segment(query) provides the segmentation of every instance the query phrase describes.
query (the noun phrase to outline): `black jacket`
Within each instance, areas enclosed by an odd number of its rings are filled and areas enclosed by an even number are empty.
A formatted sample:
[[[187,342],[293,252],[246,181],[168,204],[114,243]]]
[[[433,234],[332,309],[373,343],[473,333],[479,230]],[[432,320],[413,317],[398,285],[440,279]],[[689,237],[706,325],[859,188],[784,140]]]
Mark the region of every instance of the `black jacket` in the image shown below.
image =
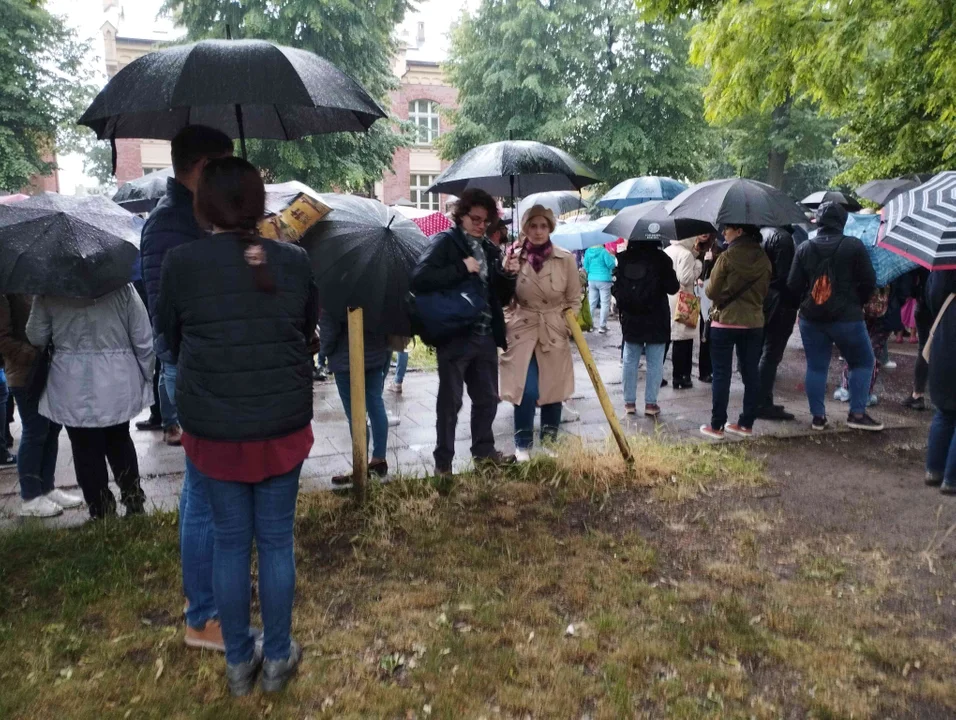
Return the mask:
[[[803,302],[809,294],[819,266],[827,259],[832,257],[834,309],[830,317],[819,322],[855,322],[864,320],[863,308],[876,288],[876,277],[867,250],[860,239],[842,234],[847,218],[847,211],[839,204],[828,202],[820,206],[817,213],[818,232],[815,237],[801,245],[796,253],[787,284],[791,293]]]
[[[226,232],[170,249],[163,264],[155,328],[164,334],[178,366],[176,402],[182,429],[199,438],[230,441],[261,440],[285,436],[310,424],[313,415],[311,358],[307,348],[317,323],[317,292],[308,255],[300,246],[262,239],[268,266],[277,286],[274,293],[260,291],[256,286],[253,271],[244,260],[245,242],[236,235]]]
[[[956,412],[956,374],[953,370],[956,365],[956,299],[954,299],[937,327],[932,341],[929,368],[929,379],[930,397],[934,405],[941,410],[948,412]],[[949,295],[956,292],[956,271],[949,270],[930,273],[927,289],[927,303],[934,321]]]
[[[617,255],[618,265],[615,269],[612,293],[617,297],[620,281],[627,279],[648,283],[647,293],[649,301],[644,311],[635,313],[621,309],[621,321],[624,341],[631,343],[664,344],[670,341],[671,321],[668,296],[678,293],[680,286],[671,258],[658,246],[652,243],[632,242],[623,253]]]
[[[469,273],[464,263],[464,259],[471,256],[470,246],[459,226],[434,235],[414,270],[412,278],[412,291],[421,293],[434,292],[453,288],[468,278]],[[492,331],[496,346],[506,348],[506,335],[503,311],[503,305],[510,301],[515,289],[515,279],[507,276],[501,271],[501,250],[485,238],[482,242],[488,269],[488,295],[487,299],[492,316]]]
[[[796,309],[799,304],[799,298],[792,295],[789,291],[787,285],[796,250],[792,234],[784,228],[770,227],[761,228],[762,246],[771,261],[772,271],[770,287],[764,309],[771,308]]]

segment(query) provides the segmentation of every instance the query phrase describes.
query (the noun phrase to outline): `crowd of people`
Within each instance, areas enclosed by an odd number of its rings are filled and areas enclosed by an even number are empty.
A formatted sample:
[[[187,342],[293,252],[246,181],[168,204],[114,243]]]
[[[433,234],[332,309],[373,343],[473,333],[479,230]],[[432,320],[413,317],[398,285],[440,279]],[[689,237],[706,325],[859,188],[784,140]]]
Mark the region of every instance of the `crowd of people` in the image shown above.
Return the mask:
[[[248,694],[259,677],[264,691],[280,690],[296,672],[302,649],[290,634],[295,577],[293,533],[300,474],[313,443],[313,382],[319,372],[332,371],[345,416],[351,420],[350,362],[346,318],[322,310],[309,258],[303,247],[259,238],[256,228],[265,208],[265,187],[255,166],[232,156],[232,142],[220,132],[193,125],[172,140],[173,177],[142,231],[142,287],[125,286],[94,300],[0,295],[0,405],[12,394],[21,415],[21,437],[16,457],[0,436],[0,463],[18,465],[23,517],[49,517],[82,504],[81,498],[54,487],[59,435],[64,426],[72,446],[76,478],[92,518],[116,515],[117,505],[108,483],[111,468],[127,516],[146,511],[129,421],[151,406],[140,430],[162,430],[164,442],[185,450],[179,515],[187,646],[225,652],[230,692]],[[694,344],[699,343],[698,380],[712,384],[712,413],[700,432],[709,437],[750,436],[756,420],[787,421],[795,417],[773,401],[776,372],[794,328],[798,323],[807,359],[806,390],[814,431],[827,428],[826,383],[834,344],[846,360],[847,426],[875,432],[883,428],[867,411],[883,346],[873,339],[888,306],[861,241],[842,233],[848,215],[842,206],[825,202],[816,213],[817,235],[797,248],[788,229],[726,224],[715,234],[679,239],[667,245],[635,239],[613,257],[603,246],[584,253],[583,265],[599,333],[606,332],[612,295],[619,310],[622,330],[624,413],[636,414],[640,363],[645,363],[644,415],[658,417],[666,354],[672,355],[674,390],[693,388]],[[566,313],[579,313],[584,295],[577,259],[550,241],[557,221],[552,210],[536,204],[521,216],[519,239],[511,243],[494,199],[482,190],[467,190],[456,202],[451,228],[433,236],[409,279],[414,293],[424,296],[469,286],[480,298],[478,315],[462,331],[435,343],[438,367],[435,475],[452,476],[457,424],[465,390],[469,393],[471,453],[476,465],[495,468],[528,461],[535,447],[535,417],[540,411],[540,452],[553,453],[565,403],[574,393],[574,362]],[[928,382],[936,413],[930,436],[926,482],[956,494],[956,383],[946,369],[956,346],[956,316],[946,310],[956,290],[956,273],[939,273],[926,282],[927,293],[915,293],[920,350],[932,340],[930,361],[919,366],[909,407],[921,407]],[[407,364],[406,349],[372,326],[364,337],[365,403],[371,429],[369,474],[386,477],[389,427],[383,396],[393,352],[399,352],[397,373],[388,389],[400,394]],[[497,449],[492,427],[501,401],[513,404],[515,455]],[[250,625],[251,549],[256,544],[262,632]],[[745,389],[737,422],[728,422],[734,358]],[[331,479],[336,486],[351,482],[351,475]]]

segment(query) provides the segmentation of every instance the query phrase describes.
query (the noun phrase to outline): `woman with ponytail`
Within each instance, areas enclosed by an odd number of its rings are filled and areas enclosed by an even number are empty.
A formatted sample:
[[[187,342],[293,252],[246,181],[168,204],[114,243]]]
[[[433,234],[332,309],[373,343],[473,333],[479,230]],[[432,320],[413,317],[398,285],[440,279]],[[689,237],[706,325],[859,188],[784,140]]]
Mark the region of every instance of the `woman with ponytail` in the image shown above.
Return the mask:
[[[302,651],[290,634],[295,583],[293,524],[301,467],[313,444],[311,339],[317,323],[317,294],[309,259],[302,247],[259,238],[256,227],[264,213],[265,191],[259,172],[242,158],[212,159],[203,170],[195,196],[195,216],[212,234],[170,250],[162,269],[157,330],[165,335],[178,366],[176,394],[186,456],[186,472],[205,484],[212,509],[215,552],[213,586],[225,644],[229,687],[234,696],[248,694],[261,671],[264,691],[279,691],[296,671]],[[250,629],[250,562],[252,541],[256,543],[259,565],[259,594],[263,625],[263,642],[259,644]]]

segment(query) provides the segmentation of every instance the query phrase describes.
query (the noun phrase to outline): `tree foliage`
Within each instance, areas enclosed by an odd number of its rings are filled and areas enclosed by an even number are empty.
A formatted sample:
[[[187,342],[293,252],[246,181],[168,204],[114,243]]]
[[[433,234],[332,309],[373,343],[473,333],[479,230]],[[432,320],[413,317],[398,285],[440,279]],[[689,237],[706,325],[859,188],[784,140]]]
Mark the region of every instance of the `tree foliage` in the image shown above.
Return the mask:
[[[0,189],[16,190],[26,186],[32,176],[49,174],[54,168],[48,157],[55,150],[58,132],[75,122],[90,96],[90,87],[82,62],[87,49],[61,19],[47,11],[42,0],[0,0]]]
[[[474,16],[466,18],[456,30],[446,71],[459,92],[459,108],[448,113],[455,128],[438,140],[443,156],[453,158],[478,144],[506,139],[533,139],[561,147],[592,166],[608,184],[641,174],[659,174],[694,179],[702,176],[715,140],[703,117],[700,73],[688,65],[687,21],[645,22],[631,0],[485,0]]]
[[[391,68],[391,56],[394,49],[391,32],[404,17],[408,5],[407,0],[285,0],[281,3],[270,0],[166,0],[165,6],[187,29],[191,39],[226,37],[227,27],[233,38],[258,38],[309,50],[325,58],[357,80],[385,108],[389,108],[388,93],[396,84]],[[248,141],[249,159],[275,181],[300,180],[317,189],[368,190],[390,166],[395,149],[406,142],[404,133],[386,120],[376,122],[368,134],[338,133],[289,142],[269,141]]]

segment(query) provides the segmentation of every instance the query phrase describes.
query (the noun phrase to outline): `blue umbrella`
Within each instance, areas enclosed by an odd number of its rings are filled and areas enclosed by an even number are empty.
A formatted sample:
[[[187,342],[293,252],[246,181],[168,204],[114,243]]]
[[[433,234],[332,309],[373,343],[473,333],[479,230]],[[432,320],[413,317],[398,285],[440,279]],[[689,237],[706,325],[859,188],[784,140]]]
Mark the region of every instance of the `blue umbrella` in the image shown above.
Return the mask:
[[[877,246],[881,222],[881,217],[877,215],[850,213],[843,234],[859,238],[866,247],[877,278],[877,286],[882,288],[908,272],[917,268],[917,264],[897,254]]]
[[[688,188],[686,185],[668,177],[647,176],[625,180],[618,184],[602,197],[597,203],[599,207],[619,210],[634,205],[657,200],[671,200]]]
[[[592,246],[601,245],[618,240],[619,236],[606,233],[604,230],[613,218],[607,217],[578,223],[569,223],[558,226],[551,236],[552,242],[562,248],[573,251],[585,249]]]

